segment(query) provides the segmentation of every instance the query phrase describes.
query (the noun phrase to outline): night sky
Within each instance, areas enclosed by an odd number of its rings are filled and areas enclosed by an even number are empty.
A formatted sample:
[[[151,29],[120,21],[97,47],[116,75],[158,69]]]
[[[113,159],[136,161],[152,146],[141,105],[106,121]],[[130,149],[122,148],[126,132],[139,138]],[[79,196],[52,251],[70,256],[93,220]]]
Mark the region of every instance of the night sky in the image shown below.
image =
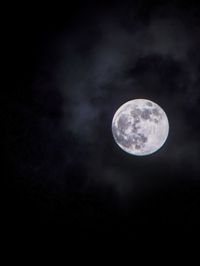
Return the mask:
[[[117,1],[106,3],[99,1],[85,1],[79,2],[74,0],[62,6],[55,3],[44,6],[29,3],[26,7],[16,6],[10,14],[11,27],[9,31],[11,60],[9,63],[13,73],[9,78],[6,105],[7,114],[3,116],[5,133],[3,153],[6,160],[4,176],[6,183],[6,195],[4,199],[5,219],[10,226],[17,225],[23,226],[60,225],[82,232],[118,232],[130,234],[140,226],[169,227],[175,225],[180,225],[189,230],[200,224],[200,72],[200,7],[192,1]],[[112,135],[111,124],[114,113],[122,104],[136,98],[144,98],[154,101],[164,109],[168,117],[170,129],[168,138],[164,146],[154,154],[142,157],[132,156],[126,153],[117,146]]]

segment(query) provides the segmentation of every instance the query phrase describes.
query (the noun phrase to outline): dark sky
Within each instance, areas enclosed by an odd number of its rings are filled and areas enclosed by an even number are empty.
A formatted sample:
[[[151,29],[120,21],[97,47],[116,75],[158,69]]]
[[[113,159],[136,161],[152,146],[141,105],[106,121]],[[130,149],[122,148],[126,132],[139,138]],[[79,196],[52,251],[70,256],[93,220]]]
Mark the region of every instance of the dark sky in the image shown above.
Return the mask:
[[[12,76],[13,86],[9,85],[7,102],[8,115],[4,116],[6,137],[4,142],[6,163],[5,179],[6,183],[5,212],[9,224],[28,225],[61,225],[85,232],[133,232],[139,226],[165,226],[180,225],[189,230],[200,223],[200,118],[200,15],[200,8],[191,1],[115,1],[109,3],[82,1],[68,1],[65,7],[55,3],[44,6],[29,3],[25,9],[17,5],[10,14],[11,26],[9,30]],[[137,157],[124,153],[114,142],[111,131],[111,123],[113,115],[120,105],[135,98],[147,98],[157,103],[166,111],[170,126],[169,136],[165,145],[157,152],[149,156]]]

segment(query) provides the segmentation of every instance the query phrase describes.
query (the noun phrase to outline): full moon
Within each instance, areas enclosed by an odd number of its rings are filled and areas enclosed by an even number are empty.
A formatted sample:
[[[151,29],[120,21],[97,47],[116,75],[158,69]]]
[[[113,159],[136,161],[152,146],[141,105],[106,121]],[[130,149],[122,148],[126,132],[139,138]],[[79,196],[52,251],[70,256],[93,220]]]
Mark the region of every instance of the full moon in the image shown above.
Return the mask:
[[[113,136],[118,146],[126,152],[133,155],[140,156],[149,155],[155,152],[161,148],[165,142],[168,136],[169,130],[169,124],[168,119],[163,109],[157,104],[149,100],[145,99],[136,99],[127,102],[120,107],[116,112],[113,118],[112,123],[112,130]]]

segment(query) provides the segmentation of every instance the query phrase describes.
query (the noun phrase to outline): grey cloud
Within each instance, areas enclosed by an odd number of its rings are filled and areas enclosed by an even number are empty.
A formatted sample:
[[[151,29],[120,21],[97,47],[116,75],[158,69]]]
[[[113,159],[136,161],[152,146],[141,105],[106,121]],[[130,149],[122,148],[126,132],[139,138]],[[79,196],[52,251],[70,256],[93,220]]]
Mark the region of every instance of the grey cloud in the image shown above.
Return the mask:
[[[136,168],[135,173],[124,164],[120,167],[112,163],[110,156],[114,156],[112,151],[114,144],[107,153],[103,147],[110,144],[111,134],[109,124],[116,109],[124,101],[139,97],[153,97],[166,107],[170,117],[176,116],[169,122],[176,123],[173,137],[167,151],[156,160],[162,164],[176,166],[187,160],[189,166],[194,167],[198,159],[199,146],[196,142],[198,136],[193,136],[193,140],[189,139],[188,132],[192,131],[192,124],[187,124],[185,107],[190,103],[196,106],[199,93],[195,87],[199,78],[197,68],[190,60],[189,54],[192,48],[193,36],[178,18],[162,18],[158,16],[151,20],[149,24],[134,28],[132,32],[114,21],[101,20],[96,27],[100,37],[95,40],[85,54],[80,51],[78,32],[72,39],[68,39],[62,52],[64,58],[60,64],[59,73],[63,73],[58,78],[59,86],[65,101],[63,109],[63,124],[66,130],[77,136],[79,143],[88,143],[89,158],[86,165],[89,176],[98,182],[102,182],[108,185],[112,185],[115,190],[121,194],[130,192],[132,187],[137,187],[142,173],[146,174],[146,170],[136,167],[136,161],[132,160]],[[145,58],[149,64],[144,75],[142,67],[140,78],[136,73],[138,69],[138,62]],[[150,63],[150,57],[156,57],[157,61],[161,62],[161,66],[152,70],[155,62]],[[177,73],[171,76],[167,69],[171,69],[171,65],[176,65]],[[176,86],[170,90],[165,86]],[[167,84],[163,84],[163,76],[167,76],[164,79]],[[182,139],[175,143],[180,135]],[[133,68],[134,72],[128,72]],[[88,30],[83,27],[84,32]],[[166,64],[170,65],[166,68]]]

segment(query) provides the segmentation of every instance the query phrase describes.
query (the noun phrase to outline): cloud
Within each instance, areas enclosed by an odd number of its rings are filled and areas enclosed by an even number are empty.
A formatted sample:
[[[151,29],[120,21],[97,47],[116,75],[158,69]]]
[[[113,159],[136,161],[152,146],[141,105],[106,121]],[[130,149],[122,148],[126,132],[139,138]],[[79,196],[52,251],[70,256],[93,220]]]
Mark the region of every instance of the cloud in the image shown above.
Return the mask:
[[[101,17],[94,26],[95,30],[90,42],[90,34],[91,29],[84,25],[65,41],[61,53],[63,58],[60,63],[58,82],[64,99],[63,112],[63,127],[75,137],[77,146],[84,142],[87,156],[84,162],[88,176],[96,182],[104,183],[113,188],[117,193],[122,194],[130,193],[145,184],[149,186],[149,176],[158,180],[162,174],[161,168],[170,166],[179,172],[183,162],[196,171],[200,171],[197,166],[199,147],[197,135],[193,134],[193,122],[187,120],[191,109],[196,108],[199,97],[198,85],[199,77],[197,67],[191,60],[191,52],[197,40],[179,17],[162,17],[158,14],[150,19],[149,23],[142,24],[136,18],[133,30],[120,24],[115,16],[110,20]],[[164,108],[169,116],[172,135],[163,153],[153,155],[150,159],[144,159],[142,166],[136,158],[129,158],[114,147],[110,129],[112,117],[117,108],[124,102],[137,97],[144,97],[154,100]],[[151,166],[156,164],[158,165],[156,169]],[[146,163],[148,168],[143,168]]]

